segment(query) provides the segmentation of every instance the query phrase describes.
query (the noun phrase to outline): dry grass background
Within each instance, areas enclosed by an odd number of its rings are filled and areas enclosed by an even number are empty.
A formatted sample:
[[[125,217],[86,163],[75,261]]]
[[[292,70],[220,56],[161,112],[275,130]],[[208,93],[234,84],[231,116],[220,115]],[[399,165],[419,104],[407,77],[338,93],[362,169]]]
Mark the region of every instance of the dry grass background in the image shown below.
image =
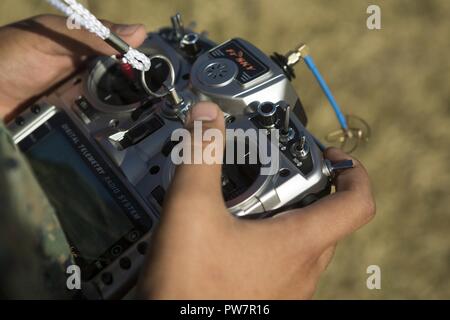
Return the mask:
[[[356,152],[356,156],[362,160],[372,177],[378,213],[374,221],[339,244],[334,260],[321,281],[316,298],[388,298],[450,298],[450,203],[449,192],[450,136],[449,132],[450,118],[450,0],[374,0],[316,1],[292,0],[208,1],[92,0],[84,1],[100,17],[119,22],[143,22],[151,30],[169,23],[169,16],[179,10],[187,21],[196,20],[199,30],[208,30],[210,37],[218,42],[237,36],[246,38],[268,53],[274,51],[285,52],[300,41],[305,41],[310,45],[316,61],[345,111],[363,117],[372,125],[373,135],[371,142]],[[299,67],[295,84],[300,93],[310,119],[309,127],[319,138],[338,125],[318,87],[304,67]],[[42,0],[1,0],[0,5],[0,24],[6,23],[51,10]],[[369,4],[379,4],[382,10],[382,31],[369,31],[366,27],[366,9]],[[382,289],[370,291],[366,287],[366,267],[374,263],[382,268]]]

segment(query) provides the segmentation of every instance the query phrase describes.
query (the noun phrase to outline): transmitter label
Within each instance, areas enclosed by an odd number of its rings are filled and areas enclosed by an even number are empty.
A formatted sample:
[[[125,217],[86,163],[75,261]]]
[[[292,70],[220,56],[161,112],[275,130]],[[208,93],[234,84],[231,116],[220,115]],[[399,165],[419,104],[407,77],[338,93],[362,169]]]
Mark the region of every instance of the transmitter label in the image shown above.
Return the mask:
[[[192,316],[196,316],[196,319],[209,318],[213,319],[218,318],[223,318],[225,315],[228,318],[252,319],[250,318],[260,319],[269,318],[270,316],[271,306],[267,304],[226,304],[222,305],[218,304],[212,305],[211,304],[207,305],[188,304],[181,306],[178,313],[182,316],[189,316],[190,319]]]
[[[257,58],[246,48],[237,40],[233,39],[212,51],[210,52],[210,56],[214,58],[224,58],[233,61],[238,66],[238,70],[237,80],[242,84],[247,83],[257,78],[267,72],[269,68]]]

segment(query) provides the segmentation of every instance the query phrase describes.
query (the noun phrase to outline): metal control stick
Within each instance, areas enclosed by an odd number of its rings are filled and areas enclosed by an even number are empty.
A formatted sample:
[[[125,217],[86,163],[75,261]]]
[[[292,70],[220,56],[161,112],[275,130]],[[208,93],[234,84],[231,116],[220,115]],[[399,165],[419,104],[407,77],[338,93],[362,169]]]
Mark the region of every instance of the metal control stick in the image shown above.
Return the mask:
[[[336,171],[344,170],[353,168],[354,164],[352,160],[345,160],[334,163],[333,164],[330,160],[326,159],[324,162],[324,172],[327,176],[332,177],[335,175]]]

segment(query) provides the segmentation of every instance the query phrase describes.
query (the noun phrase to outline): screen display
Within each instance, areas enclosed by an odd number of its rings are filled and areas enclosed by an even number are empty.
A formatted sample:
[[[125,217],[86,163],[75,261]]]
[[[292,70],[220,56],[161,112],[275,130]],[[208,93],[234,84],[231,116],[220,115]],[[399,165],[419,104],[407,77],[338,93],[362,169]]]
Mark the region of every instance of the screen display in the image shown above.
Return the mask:
[[[89,168],[71,146],[67,139],[57,131],[51,131],[37,143],[28,150],[28,156],[33,169],[40,183],[58,214],[60,222],[67,236],[76,246],[79,252],[85,259],[92,260],[98,257],[131,229],[133,226],[112,197]]]
[[[89,268],[89,274],[93,274],[107,265],[135,241],[151,227],[151,219],[106,163],[73,125],[70,120],[65,114],[59,113],[38,129],[19,145],[25,153],[36,176],[47,197],[57,213],[60,223],[73,249],[77,263],[83,268]]]

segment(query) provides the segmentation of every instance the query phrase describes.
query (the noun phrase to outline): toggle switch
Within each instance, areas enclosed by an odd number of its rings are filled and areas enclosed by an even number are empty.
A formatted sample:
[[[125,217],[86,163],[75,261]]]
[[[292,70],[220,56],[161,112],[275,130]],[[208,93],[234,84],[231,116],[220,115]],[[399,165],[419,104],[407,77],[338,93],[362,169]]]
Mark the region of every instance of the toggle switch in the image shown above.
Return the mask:
[[[280,131],[280,142],[282,143],[286,143],[293,139],[295,135],[294,129],[290,127],[290,118],[291,106],[287,103],[284,107],[284,117],[281,130]]]
[[[175,15],[171,17],[171,21],[173,30],[173,32],[175,39],[180,40],[181,40],[185,33],[184,25],[183,24],[180,13],[176,13]]]
[[[300,140],[292,145],[290,150],[292,155],[296,158],[301,160],[307,158],[310,152],[310,148],[305,135],[303,135]]]

